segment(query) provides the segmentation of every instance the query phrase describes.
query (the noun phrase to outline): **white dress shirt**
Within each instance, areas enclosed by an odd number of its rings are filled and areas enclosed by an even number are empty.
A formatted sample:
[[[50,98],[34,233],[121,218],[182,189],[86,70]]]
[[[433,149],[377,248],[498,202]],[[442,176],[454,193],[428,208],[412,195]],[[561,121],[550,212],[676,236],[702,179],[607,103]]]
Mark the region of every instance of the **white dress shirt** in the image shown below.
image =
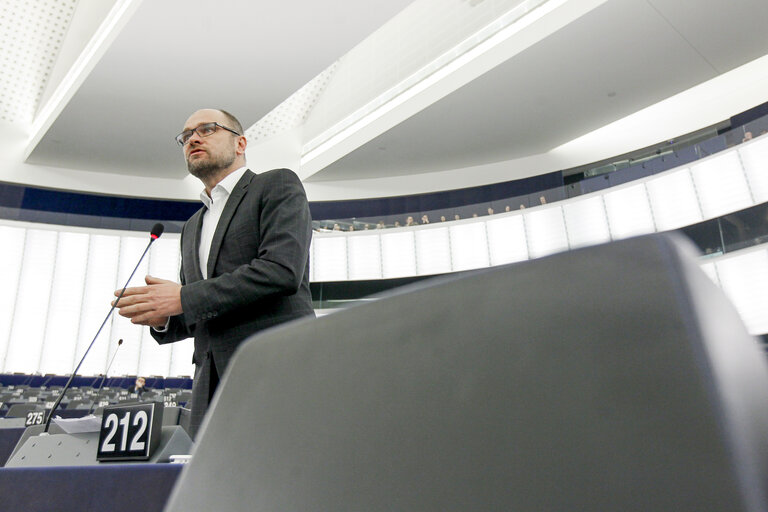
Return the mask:
[[[203,214],[200,245],[198,254],[201,271],[204,279],[207,279],[207,265],[209,258],[212,239],[224,208],[232,190],[244,173],[247,168],[241,167],[228,175],[213,188],[209,197],[205,190],[201,191],[200,198],[207,210]],[[164,327],[151,327],[158,332],[163,332],[167,331],[170,321],[169,317]]]
[[[210,198],[204,189],[200,194],[200,198],[207,210],[203,214],[199,251],[199,259],[200,267],[204,279],[208,279],[207,270],[207,266],[209,258],[212,240],[223,210],[230,195],[235,186],[245,172],[246,167],[241,167],[231,173],[218,183],[211,191]]]

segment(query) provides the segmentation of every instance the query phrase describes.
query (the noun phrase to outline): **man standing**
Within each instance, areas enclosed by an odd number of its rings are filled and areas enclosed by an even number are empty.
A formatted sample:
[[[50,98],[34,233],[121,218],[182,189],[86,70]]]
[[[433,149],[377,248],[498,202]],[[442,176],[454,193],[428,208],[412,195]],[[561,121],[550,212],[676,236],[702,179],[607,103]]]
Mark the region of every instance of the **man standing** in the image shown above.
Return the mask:
[[[196,434],[218,383],[234,351],[244,339],[263,329],[304,316],[314,315],[309,286],[309,249],[311,237],[311,216],[303,187],[297,176],[289,169],[278,169],[256,175],[245,167],[245,151],[247,142],[240,124],[231,114],[221,110],[203,109],[191,115],[176,139],[183,150],[189,172],[201,180],[206,189],[200,194],[204,206],[185,223],[181,236],[181,284],[147,276],[147,286],[128,288],[118,304],[120,315],[130,318],[133,323],[150,326],[153,337],[162,345],[193,336],[195,373],[189,435]]]

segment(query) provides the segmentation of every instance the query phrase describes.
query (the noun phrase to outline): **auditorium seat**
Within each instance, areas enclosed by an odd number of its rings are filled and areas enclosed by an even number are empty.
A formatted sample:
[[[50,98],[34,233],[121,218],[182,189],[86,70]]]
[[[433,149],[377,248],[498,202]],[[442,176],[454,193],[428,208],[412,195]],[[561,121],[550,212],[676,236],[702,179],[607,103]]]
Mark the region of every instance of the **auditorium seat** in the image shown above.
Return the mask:
[[[550,510],[630,511],[707,510],[742,512],[768,510],[768,365],[757,340],[748,334],[733,305],[700,268],[692,243],[672,235],[652,235],[574,251],[526,262],[425,281],[372,302],[313,320],[298,321],[251,338],[236,353],[200,430],[194,457],[183,472],[166,509],[170,512],[197,510],[325,510],[341,511]]]
[[[9,409],[5,416],[7,418],[18,418],[25,417],[30,412],[36,411],[40,411],[44,410],[43,404],[27,403],[22,403],[20,404],[13,404]]]

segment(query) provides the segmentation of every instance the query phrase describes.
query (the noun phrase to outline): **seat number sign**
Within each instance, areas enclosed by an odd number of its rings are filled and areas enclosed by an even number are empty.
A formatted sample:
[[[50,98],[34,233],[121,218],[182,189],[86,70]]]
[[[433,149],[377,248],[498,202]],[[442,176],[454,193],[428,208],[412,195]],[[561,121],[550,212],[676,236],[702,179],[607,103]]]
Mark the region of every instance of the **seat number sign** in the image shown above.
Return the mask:
[[[159,402],[148,402],[139,404],[108,406],[104,408],[100,431],[97,453],[97,460],[101,462],[109,461],[148,460],[159,443],[162,429],[163,404]]]
[[[30,426],[39,425],[43,424],[46,420],[47,415],[50,411],[46,410],[44,411],[31,411],[27,413],[25,421],[25,426]]]

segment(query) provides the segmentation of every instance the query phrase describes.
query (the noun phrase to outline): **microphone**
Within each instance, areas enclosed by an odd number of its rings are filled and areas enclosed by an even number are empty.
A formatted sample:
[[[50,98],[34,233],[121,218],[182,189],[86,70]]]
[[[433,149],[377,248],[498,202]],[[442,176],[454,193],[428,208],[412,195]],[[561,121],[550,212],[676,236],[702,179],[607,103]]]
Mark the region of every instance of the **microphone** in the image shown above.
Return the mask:
[[[152,240],[156,240],[157,239],[161,236],[164,231],[164,225],[161,223],[156,223],[153,227],[150,233],[150,236]]]
[[[151,230],[149,242],[117,298],[107,314],[105,318],[81,359],[75,368],[51,409],[45,424],[44,433],[48,432],[53,414],[64,397],[66,392],[70,387],[77,373],[100,333],[115,309],[119,301],[122,297],[128,285],[151,246],[161,235],[165,229],[163,223],[156,223]]]
[[[101,383],[98,389],[96,394],[98,399],[98,397],[105,383],[107,375],[108,374],[115,359],[118,351],[123,342],[122,338],[118,340],[118,346],[115,351],[111,360],[104,374],[103,373],[103,378]],[[92,403],[91,408],[90,406],[88,415],[92,414],[96,403]]]

